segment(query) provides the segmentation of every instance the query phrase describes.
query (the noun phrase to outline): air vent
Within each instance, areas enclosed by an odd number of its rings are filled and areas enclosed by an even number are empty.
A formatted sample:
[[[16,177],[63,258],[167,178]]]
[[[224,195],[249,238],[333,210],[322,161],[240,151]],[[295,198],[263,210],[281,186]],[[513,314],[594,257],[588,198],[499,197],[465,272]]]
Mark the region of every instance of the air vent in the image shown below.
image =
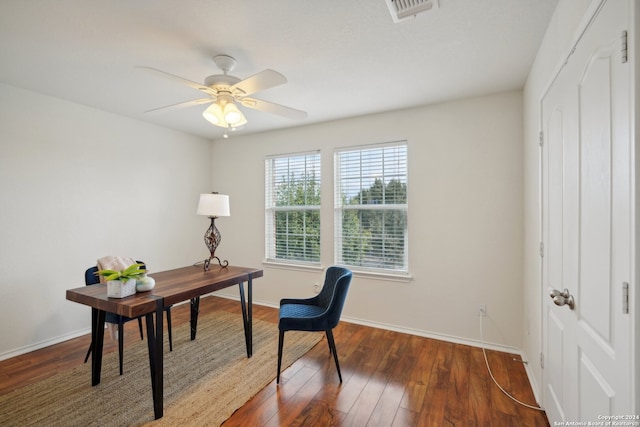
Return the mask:
[[[434,9],[438,7],[438,0],[385,0],[390,11],[394,22],[399,22],[406,19],[414,17],[419,13]]]

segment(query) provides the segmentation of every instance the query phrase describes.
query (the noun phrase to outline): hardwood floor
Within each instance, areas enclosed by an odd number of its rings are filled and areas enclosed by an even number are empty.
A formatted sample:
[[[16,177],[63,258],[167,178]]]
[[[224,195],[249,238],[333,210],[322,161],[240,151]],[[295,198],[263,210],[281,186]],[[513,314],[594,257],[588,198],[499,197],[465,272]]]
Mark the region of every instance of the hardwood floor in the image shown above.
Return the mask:
[[[447,342],[341,322],[334,331],[344,383],[339,383],[336,369],[325,338],[308,353],[283,372],[279,386],[272,382],[249,401],[224,423],[224,427],[239,426],[402,426],[548,426],[544,412],[529,409],[510,400],[493,383],[487,371],[481,349]],[[0,395],[20,387],[82,364],[90,341],[88,335],[0,362]],[[519,400],[536,405],[519,355],[486,351],[494,375],[503,388]],[[240,313],[238,302],[214,297],[202,298],[200,307],[202,311],[222,310]],[[254,317],[276,323],[279,316],[276,309],[254,305]],[[172,308],[173,325],[189,321],[188,305],[182,305]],[[140,338],[136,321],[126,325],[125,348],[125,376],[126,372],[126,344]],[[117,343],[105,336],[105,352],[117,351]],[[287,334],[283,350],[287,351]],[[277,364],[274,359],[274,377]]]

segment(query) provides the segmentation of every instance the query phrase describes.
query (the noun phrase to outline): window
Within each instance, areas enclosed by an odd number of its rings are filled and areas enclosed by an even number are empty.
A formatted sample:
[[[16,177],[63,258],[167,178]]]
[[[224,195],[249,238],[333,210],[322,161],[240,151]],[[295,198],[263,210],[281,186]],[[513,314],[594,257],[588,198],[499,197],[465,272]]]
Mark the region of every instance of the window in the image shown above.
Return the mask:
[[[346,149],[335,152],[335,249],[336,263],[362,270],[373,270],[392,273],[408,273],[407,236],[407,145],[405,141],[352,149]]]
[[[320,152],[268,157],[265,162],[266,180],[265,196],[266,202],[266,219],[266,257],[267,261],[295,262],[315,264],[320,264]]]

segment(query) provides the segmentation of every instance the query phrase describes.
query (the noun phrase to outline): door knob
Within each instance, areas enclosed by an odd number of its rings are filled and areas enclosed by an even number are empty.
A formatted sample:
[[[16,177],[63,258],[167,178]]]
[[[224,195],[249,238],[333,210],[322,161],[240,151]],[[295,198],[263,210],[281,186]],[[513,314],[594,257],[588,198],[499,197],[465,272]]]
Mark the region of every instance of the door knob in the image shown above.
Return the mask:
[[[575,307],[575,302],[573,296],[569,292],[566,288],[562,291],[555,289],[550,289],[550,296],[553,300],[553,301],[557,306],[561,306],[568,305],[572,311]]]

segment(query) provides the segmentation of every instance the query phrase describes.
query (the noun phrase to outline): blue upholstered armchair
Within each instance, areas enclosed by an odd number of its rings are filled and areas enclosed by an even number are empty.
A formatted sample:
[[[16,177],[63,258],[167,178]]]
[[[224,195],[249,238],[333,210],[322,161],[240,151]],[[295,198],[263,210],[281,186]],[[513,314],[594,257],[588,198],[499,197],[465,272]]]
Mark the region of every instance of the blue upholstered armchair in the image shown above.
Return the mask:
[[[342,383],[342,378],[336,349],[332,331],[338,324],[352,278],[352,272],[345,268],[333,266],[327,269],[324,284],[320,293],[314,297],[305,299],[284,299],[280,300],[279,323],[279,336],[277,382],[279,384],[284,336],[285,331],[293,330],[304,331],[325,331],[330,351],[334,358],[340,381]]]

